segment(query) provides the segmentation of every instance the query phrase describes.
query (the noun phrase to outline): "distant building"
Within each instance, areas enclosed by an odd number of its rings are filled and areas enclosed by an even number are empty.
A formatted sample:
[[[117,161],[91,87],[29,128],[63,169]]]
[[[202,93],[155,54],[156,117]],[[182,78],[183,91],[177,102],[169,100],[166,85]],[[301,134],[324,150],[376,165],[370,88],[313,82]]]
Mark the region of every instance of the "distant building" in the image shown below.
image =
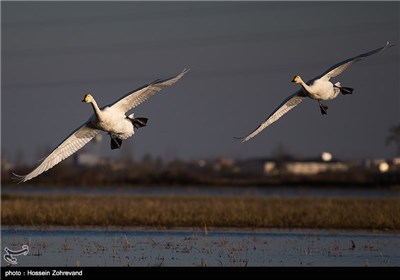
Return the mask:
[[[329,172],[343,172],[348,171],[349,167],[347,163],[339,162],[334,162],[312,161],[308,162],[302,161],[297,162],[290,162],[285,164],[285,171],[292,174],[299,175],[315,175],[320,173]]]
[[[400,166],[400,157],[396,157],[398,158],[393,158],[392,163],[395,167],[396,165],[399,166]]]
[[[75,158],[75,162],[77,165],[91,167],[95,166],[99,164],[99,158],[97,155],[87,152],[83,151],[81,152],[76,154]]]
[[[320,157],[313,159],[299,159],[288,157],[279,160],[275,159],[253,159],[242,162],[240,165],[242,171],[262,173],[266,175],[274,175],[283,173],[297,175],[314,175],[326,172],[346,172],[351,168],[352,164],[345,162],[334,160],[331,154],[326,152],[323,152]]]

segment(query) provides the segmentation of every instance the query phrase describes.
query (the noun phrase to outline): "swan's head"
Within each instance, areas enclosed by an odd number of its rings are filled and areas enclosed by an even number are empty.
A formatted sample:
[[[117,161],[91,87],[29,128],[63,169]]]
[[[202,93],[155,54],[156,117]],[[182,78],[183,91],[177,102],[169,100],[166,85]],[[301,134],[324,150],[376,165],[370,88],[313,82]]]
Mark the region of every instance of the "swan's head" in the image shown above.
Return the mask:
[[[86,94],[83,99],[82,102],[89,103],[91,103],[93,100],[93,98],[91,94]]]
[[[301,83],[302,80],[301,79],[299,75],[296,75],[296,77],[295,75],[292,81],[292,82],[297,83],[299,83],[297,84]]]

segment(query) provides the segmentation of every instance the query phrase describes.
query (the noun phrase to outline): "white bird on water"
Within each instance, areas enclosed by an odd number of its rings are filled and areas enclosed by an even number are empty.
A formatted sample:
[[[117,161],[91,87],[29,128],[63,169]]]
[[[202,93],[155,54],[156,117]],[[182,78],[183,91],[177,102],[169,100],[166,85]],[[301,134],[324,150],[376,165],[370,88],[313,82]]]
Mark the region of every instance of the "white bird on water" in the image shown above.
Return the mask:
[[[134,118],[134,113],[127,116],[124,114],[139,105],[157,92],[166,87],[170,86],[179,80],[189,69],[184,69],[179,75],[163,80],[156,80],[149,84],[143,86],[127,94],[115,102],[100,109],[95,100],[91,94],[86,94],[81,102],[90,103],[94,110],[94,114],[82,125],[74,131],[45,158],[33,171],[26,175],[22,175],[13,174],[19,182],[25,182],[39,175],[53,167],[60,162],[75,153],[95,137],[101,131],[105,131],[110,135],[111,141],[111,149],[121,148],[122,141],[134,135],[135,129],[145,126],[147,122],[148,118]]]
[[[312,79],[305,83],[299,75],[295,76],[292,81],[293,82],[301,85],[301,89],[288,97],[270,114],[266,120],[259,125],[256,129],[246,136],[241,138],[241,143],[248,141],[259,133],[264,129],[276,121],[289,111],[302,102],[307,97],[318,101],[322,115],[327,114],[328,107],[320,102],[323,100],[330,100],[336,98],[339,93],[346,94],[351,94],[354,90],[351,88],[341,86],[340,82],[333,84],[330,79],[337,76],[346,70],[351,65],[367,57],[382,51],[395,45],[387,43],[385,46],[359,55],[345,60],[332,66],[322,74]]]

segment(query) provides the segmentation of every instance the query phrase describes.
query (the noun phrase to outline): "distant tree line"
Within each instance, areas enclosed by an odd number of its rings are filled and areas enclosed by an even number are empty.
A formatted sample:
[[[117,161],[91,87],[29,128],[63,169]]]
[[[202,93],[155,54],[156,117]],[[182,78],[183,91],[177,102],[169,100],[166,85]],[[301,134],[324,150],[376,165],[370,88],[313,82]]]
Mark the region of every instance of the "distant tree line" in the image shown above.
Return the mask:
[[[227,185],[231,186],[266,185],[352,185],[356,184],[365,185],[400,185],[400,172],[393,172],[381,173],[377,171],[358,168],[353,168],[346,172],[324,172],[312,175],[289,174],[285,172],[280,172],[272,174],[266,174],[259,170],[245,170],[240,168],[241,163],[225,164],[219,160],[211,161],[204,164],[175,160],[167,163],[160,159],[146,156],[139,162],[121,160],[110,164],[101,164],[94,166],[84,166],[75,164],[71,161],[65,161],[48,171],[22,185],[31,184],[62,186],[93,186],[128,185],[132,186],[141,185]],[[11,171],[2,171],[2,184],[17,184],[12,181]],[[19,174],[26,174],[32,170],[31,166],[21,165],[16,168],[15,172]],[[280,165],[285,164],[280,157]]]

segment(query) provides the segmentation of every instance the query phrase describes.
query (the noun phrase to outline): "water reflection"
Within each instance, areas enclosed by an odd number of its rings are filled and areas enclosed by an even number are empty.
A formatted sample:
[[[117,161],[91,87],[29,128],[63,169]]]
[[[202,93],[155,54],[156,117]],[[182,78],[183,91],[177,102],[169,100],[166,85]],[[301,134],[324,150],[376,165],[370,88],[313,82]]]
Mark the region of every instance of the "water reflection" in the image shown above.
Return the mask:
[[[23,244],[29,245],[29,254],[25,256],[19,256],[18,263],[22,266],[400,266],[399,250],[400,246],[400,239],[398,235],[392,234],[377,234],[365,232],[336,232],[305,230],[301,231],[263,230],[252,231],[236,230],[215,230],[211,229],[207,232],[197,229],[163,230],[132,229],[126,230],[83,229],[75,230],[58,228],[54,229],[2,228],[2,246],[19,247]],[[2,266],[6,265],[3,259]]]
[[[76,195],[78,194],[89,195],[134,195],[138,196],[149,195],[155,196],[178,195],[198,195],[221,196],[225,195],[240,196],[325,196],[335,196],[377,198],[400,196],[400,189],[366,188],[342,187],[338,188],[330,187],[293,187],[275,186],[271,187],[251,186],[242,187],[200,186],[185,187],[165,186],[145,186],[123,187],[72,187],[68,186],[62,187],[42,187],[27,185],[22,187],[18,186],[6,187],[2,187],[2,194],[9,194],[49,195],[64,194]]]

